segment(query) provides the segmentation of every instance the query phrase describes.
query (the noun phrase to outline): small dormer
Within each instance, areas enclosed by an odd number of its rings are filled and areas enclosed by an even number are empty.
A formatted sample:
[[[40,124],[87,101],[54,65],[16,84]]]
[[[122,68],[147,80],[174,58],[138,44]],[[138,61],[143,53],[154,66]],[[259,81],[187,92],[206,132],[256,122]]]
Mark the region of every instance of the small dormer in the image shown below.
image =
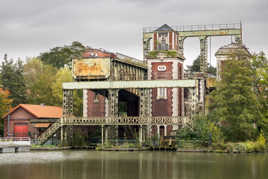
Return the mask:
[[[155,30],[150,34],[150,38],[147,37],[145,43],[145,52],[144,54],[146,59],[155,59],[174,58],[178,58],[183,60],[185,58],[179,54],[178,51],[178,37],[177,32],[172,29],[171,27],[166,24],[165,24]]]
[[[174,50],[175,48],[175,44],[176,34],[174,30],[169,26],[166,24],[163,25],[154,31],[153,41],[154,45],[153,51],[154,50],[162,50],[160,51]]]

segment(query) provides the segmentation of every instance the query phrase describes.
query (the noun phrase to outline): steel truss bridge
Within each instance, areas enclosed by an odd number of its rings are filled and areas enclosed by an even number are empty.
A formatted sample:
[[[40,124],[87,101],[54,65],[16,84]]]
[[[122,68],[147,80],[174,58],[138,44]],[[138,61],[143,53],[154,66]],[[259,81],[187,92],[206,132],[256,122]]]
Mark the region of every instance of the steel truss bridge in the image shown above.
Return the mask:
[[[68,126],[116,126],[125,125],[148,126],[146,127],[165,125],[175,125],[183,127],[186,126],[191,126],[190,116],[185,117],[179,116],[168,116],[156,117],[150,116],[149,112],[151,107],[150,96],[152,88],[187,88],[190,90],[191,102],[191,110],[193,114],[196,108],[198,91],[198,81],[194,80],[152,80],[154,81],[146,80],[141,81],[102,81],[80,82],[75,82],[63,83],[63,117],[58,121],[53,124],[44,132],[40,135],[38,139],[40,144],[44,144],[48,139],[60,129],[62,130]],[[108,96],[109,102],[109,117],[73,117],[73,91],[78,89],[108,90],[109,94]],[[118,117],[118,93],[119,89],[137,89],[140,99],[140,113],[138,117]],[[64,138],[63,134],[63,130],[61,133],[61,139]]]
[[[47,140],[50,137],[57,132],[60,128],[63,129],[63,127],[70,126],[101,126],[102,128],[105,126],[124,126],[128,125],[133,126],[146,126],[148,127],[164,125],[176,125],[182,127],[188,126],[191,127],[192,125],[192,120],[188,117],[175,116],[149,117],[129,117],[131,116],[123,117],[77,117],[72,116],[68,117],[64,117],[62,118],[58,121],[54,123],[43,133],[41,135],[39,138],[39,142],[40,144],[44,144]]]

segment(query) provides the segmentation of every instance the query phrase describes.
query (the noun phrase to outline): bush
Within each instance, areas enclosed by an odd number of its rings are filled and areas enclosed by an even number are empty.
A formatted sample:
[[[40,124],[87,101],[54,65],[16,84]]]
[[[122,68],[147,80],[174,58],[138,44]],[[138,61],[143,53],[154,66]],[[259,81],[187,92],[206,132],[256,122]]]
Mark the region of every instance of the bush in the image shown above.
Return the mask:
[[[219,127],[218,127],[205,116],[198,116],[194,119],[192,128],[187,127],[182,129],[178,131],[177,136],[177,140],[196,140],[200,141],[199,143],[204,146],[210,145],[212,144],[223,143],[223,135]]]
[[[266,140],[262,131],[261,132],[258,138],[257,137],[256,146],[256,150],[259,151],[264,151],[266,147]]]
[[[238,153],[245,152],[249,153],[256,152],[263,152],[265,149],[265,144],[263,138],[264,138],[261,134],[256,142],[252,141],[243,142],[237,143],[229,143],[225,144],[225,147],[221,148],[229,152],[240,152]]]

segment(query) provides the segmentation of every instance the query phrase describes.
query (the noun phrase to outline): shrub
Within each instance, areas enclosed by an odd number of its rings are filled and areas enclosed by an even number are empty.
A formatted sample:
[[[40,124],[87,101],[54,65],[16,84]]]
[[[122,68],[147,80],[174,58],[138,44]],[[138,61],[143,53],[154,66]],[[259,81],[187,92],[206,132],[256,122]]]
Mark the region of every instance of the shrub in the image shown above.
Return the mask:
[[[266,146],[266,140],[262,131],[261,132],[258,138],[257,139],[255,146],[256,145],[255,147],[256,151],[264,151]]]
[[[263,152],[265,149],[265,144],[263,140],[263,136],[260,135],[259,140],[259,141],[257,140],[256,142],[252,141],[243,142],[237,143],[229,143],[225,144],[226,148],[224,149],[227,150],[229,152],[245,152],[249,153],[256,152]]]
[[[254,142],[250,141],[246,141],[248,142],[245,142],[246,150],[246,152],[251,153],[251,152],[255,152],[255,146]]]
[[[177,140],[198,140],[201,145],[205,146],[218,143],[223,143],[223,135],[219,127],[214,123],[210,121],[207,117],[208,116],[196,116],[196,117],[193,122],[192,128],[187,127],[182,129],[178,131],[177,136]]]
[[[217,127],[214,123],[210,122],[209,127],[209,131],[211,135],[211,136],[212,143],[223,143],[224,141],[223,133],[222,132],[219,127]]]

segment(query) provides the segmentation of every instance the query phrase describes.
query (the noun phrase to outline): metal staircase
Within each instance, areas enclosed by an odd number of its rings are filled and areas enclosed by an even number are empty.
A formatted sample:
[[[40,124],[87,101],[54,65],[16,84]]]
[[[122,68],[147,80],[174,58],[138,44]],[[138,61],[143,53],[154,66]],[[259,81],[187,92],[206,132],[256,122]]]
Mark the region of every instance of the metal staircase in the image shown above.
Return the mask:
[[[41,145],[45,143],[51,136],[57,132],[57,130],[61,128],[62,127],[62,123],[61,125],[60,121],[58,121],[54,123],[48,128],[47,129],[47,130],[42,133],[38,138],[38,143]]]

